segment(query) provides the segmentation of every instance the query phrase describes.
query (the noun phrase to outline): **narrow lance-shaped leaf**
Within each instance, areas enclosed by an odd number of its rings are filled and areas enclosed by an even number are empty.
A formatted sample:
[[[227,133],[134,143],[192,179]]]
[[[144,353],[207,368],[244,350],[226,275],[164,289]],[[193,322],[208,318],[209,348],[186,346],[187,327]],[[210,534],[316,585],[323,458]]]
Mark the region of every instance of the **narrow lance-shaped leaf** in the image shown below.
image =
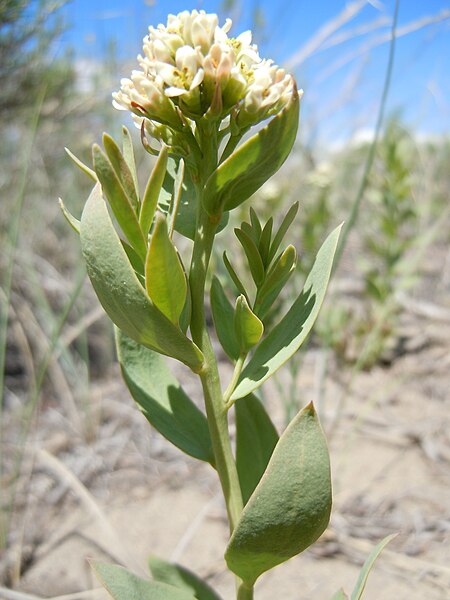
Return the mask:
[[[246,504],[265,471],[279,437],[275,427],[263,405],[255,395],[251,394],[237,401],[234,406],[236,419],[236,463],[244,504]]]
[[[235,228],[235,233],[243,248],[247,257],[250,270],[254,281],[257,286],[261,284],[264,278],[265,270],[260,254],[256,245],[252,238],[241,229]]]
[[[62,199],[60,197],[59,200],[59,204],[64,217],[69,224],[75,232],[79,234],[80,232],[80,221],[73,216],[68,210],[65,206]]]
[[[258,292],[257,302],[255,304],[255,312],[262,318],[263,318],[288,280],[295,270],[297,254],[294,246],[290,245],[276,261],[267,274],[264,282]]]
[[[122,128],[122,141],[123,155],[126,162],[132,175],[136,192],[137,197],[139,198],[139,188],[135,158],[132,137],[128,129],[124,125]]]
[[[133,176],[128,165],[117,144],[112,137],[105,133],[103,135],[103,144],[107,155],[114,169],[117,176],[122,184],[123,188],[134,211],[137,214],[139,210],[139,201]]]
[[[153,427],[174,445],[187,454],[195,458],[214,465],[214,458],[207,420],[205,416],[189,398],[166,364],[164,358],[155,352],[133,341],[116,327],[116,344],[118,358],[124,379],[132,396],[145,416]]]
[[[225,556],[229,568],[248,584],[253,584],[261,574],[303,551],[317,540],[328,525],[331,507],[331,487],[329,458],[325,438],[311,403],[291,422],[277,444],[264,474],[245,507],[229,541]]]
[[[348,596],[345,593],[342,589],[337,591],[330,600],[349,600]]]
[[[262,232],[258,248],[263,263],[266,268],[269,264],[268,258],[271,239],[273,224],[273,219],[271,216],[266,223]]]
[[[262,229],[261,224],[257,215],[253,207],[250,207],[249,211],[250,219],[253,231],[255,232],[255,241],[258,245],[262,233]]]
[[[135,249],[143,261],[145,260],[147,245],[137,219],[136,215],[119,178],[115,172],[111,163],[98,145],[94,143],[93,150],[94,167],[104,193],[108,201],[120,227],[130,243]]]
[[[148,294],[155,305],[167,318],[177,325],[185,303],[187,290],[186,278],[176,250],[169,237],[166,218],[162,213],[158,213],[152,235],[146,261],[146,286]]]
[[[351,595],[351,600],[359,600],[361,599],[371,570],[374,564],[378,557],[385,547],[397,534],[393,534],[384,538],[374,549],[366,560],[361,570],[354,590]]]
[[[194,343],[190,340],[153,305],[144,288],[140,283],[130,263],[112,223],[99,185],[96,185],[89,197],[82,214],[80,232],[80,237],[83,254],[86,262],[88,274],[99,299],[105,310],[113,322],[132,339],[156,351],[173,357],[183,362],[195,371],[201,369],[203,362],[203,355]]]
[[[245,296],[248,302],[248,296],[244,286],[236,272],[230,262],[227,256],[226,251],[223,252],[223,258],[224,264],[232,280],[239,292]]]
[[[97,176],[95,172],[85,164],[77,157],[66,147],[64,149],[67,154],[72,160],[76,165],[81,170],[91,179],[95,182],[97,181]]]
[[[259,342],[263,333],[264,329],[263,323],[260,320],[252,311],[248,305],[245,296],[242,295],[237,298],[236,303],[234,317],[234,329],[241,353],[246,354]]]
[[[210,297],[212,315],[218,339],[227,355],[233,360],[237,360],[240,354],[240,348],[234,328],[234,308],[228,299],[218,278],[213,275]]]
[[[295,202],[290,208],[284,218],[277,232],[274,237],[270,247],[268,258],[269,264],[275,256],[278,249],[283,239],[294,219],[298,211],[299,206],[299,202]]]
[[[163,145],[155,165],[148,181],[144,194],[141,207],[139,219],[140,225],[145,236],[147,236],[150,230],[154,218],[158,203],[159,196],[161,191],[163,182],[166,175],[168,156],[167,146]]]
[[[161,582],[145,580],[119,566],[92,561],[91,565],[97,577],[114,600],[141,600],[145,599],[160,600],[197,600],[192,593]]]
[[[197,600],[222,600],[208,584],[191,571],[179,565],[167,562],[155,556],[149,557],[149,567],[154,580],[162,582],[194,594]]]
[[[242,372],[240,379],[231,399],[236,400],[252,392],[266,380],[292,356],[300,347],[311,330],[320,310],[326,292],[341,227],[341,225],[330,234],[319,251],[312,269],[305,283],[303,291],[283,318],[259,345],[249,362]]]
[[[299,113],[299,96],[295,88],[292,97],[288,105],[263,128],[239,147],[214,171],[205,184],[203,199],[205,210],[213,216],[235,208],[247,199],[261,187],[282,165],[292,149],[297,133]]]

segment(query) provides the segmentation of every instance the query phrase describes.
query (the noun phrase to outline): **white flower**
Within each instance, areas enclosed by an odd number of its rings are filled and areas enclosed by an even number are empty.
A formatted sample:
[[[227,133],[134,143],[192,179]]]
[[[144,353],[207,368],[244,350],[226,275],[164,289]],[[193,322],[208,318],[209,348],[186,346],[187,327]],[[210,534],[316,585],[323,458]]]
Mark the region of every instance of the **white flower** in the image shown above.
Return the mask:
[[[167,25],[149,26],[149,32],[143,41],[143,54],[138,56],[139,70],[133,71],[130,79],[122,79],[120,91],[113,94],[113,103],[116,108],[132,111],[136,115],[179,130],[188,124],[194,129],[193,122],[207,114],[210,119],[223,120],[233,112],[233,123],[239,127],[246,128],[280,111],[289,101],[295,89],[294,79],[268,60],[261,60],[257,46],[253,44],[251,32],[247,30],[236,37],[228,36],[232,23],[229,18],[220,28],[217,15],[194,10],[168,16]]]

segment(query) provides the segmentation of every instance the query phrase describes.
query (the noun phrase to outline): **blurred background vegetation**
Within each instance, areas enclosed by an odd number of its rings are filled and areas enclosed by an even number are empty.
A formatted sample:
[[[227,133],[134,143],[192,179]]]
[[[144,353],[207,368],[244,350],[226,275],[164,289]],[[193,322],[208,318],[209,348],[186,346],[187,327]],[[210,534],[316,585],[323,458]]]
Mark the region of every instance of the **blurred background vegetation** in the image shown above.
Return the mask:
[[[89,181],[78,171],[64,152],[65,146],[90,165],[90,148],[105,129],[114,135],[120,131],[122,114],[112,110],[109,96],[133,64],[133,57],[122,58],[117,50],[117,31],[102,23],[106,44],[90,63],[67,44],[60,44],[71,28],[66,2],[55,0],[0,0],[0,367],[2,519],[0,523],[0,550],[18,544],[22,549],[1,562],[0,580],[12,585],[18,581],[27,561],[21,545],[25,537],[20,516],[27,505],[26,490],[32,467],[24,458],[25,450],[45,435],[39,428],[40,416],[51,408],[79,443],[89,443],[96,435],[96,418],[89,401],[92,384],[110,378],[114,352],[110,327],[84,277],[78,241],[62,217],[57,200],[59,195],[78,217],[89,192]],[[393,50],[389,29],[377,17],[353,30],[351,10],[342,3],[332,3],[336,14],[306,44],[290,50],[304,55],[298,63],[298,79],[305,88],[303,64],[317,47],[336,44],[335,58],[346,58],[347,48],[340,50],[339,39],[362,37],[371,53],[371,31],[386,35],[384,60],[379,65],[378,95],[370,105],[370,125],[360,119],[368,113],[358,89],[365,75],[360,65],[350,72],[339,95],[320,105],[321,111],[337,111],[349,101],[353,109],[346,111],[348,137],[337,141],[321,135],[320,114],[305,95],[305,126],[292,157],[279,174],[259,192],[252,203],[263,221],[272,216],[278,222],[293,203],[300,200],[300,212],[288,236],[300,253],[297,278],[292,295],[298,290],[326,234],[359,206],[327,301],[310,346],[324,349],[328,360],[351,372],[389,364],[421,340],[404,315],[407,310],[439,305],[450,309],[449,226],[450,162],[449,127],[428,136],[420,123],[411,124],[402,119],[407,106],[380,105],[382,84],[387,78],[388,49]],[[236,16],[235,31],[241,30],[240,19],[250,20],[256,39],[270,48],[271,26],[264,3],[227,0],[220,5],[222,13]],[[304,399],[298,398],[296,380],[303,360],[300,355],[290,368],[291,389],[285,406],[286,422]],[[437,11],[416,22],[412,32],[430,26],[448,31],[449,11]],[[219,249],[231,248],[232,260],[246,270],[231,229],[218,240]],[[144,178],[151,159],[141,150],[136,136],[138,160]],[[233,290],[218,252],[215,265],[227,289]],[[165,3],[142,3],[151,23],[153,10],[165,8]],[[281,298],[269,319],[284,313],[290,298]],[[234,218],[235,224],[248,219],[248,202]],[[374,130],[372,116],[385,111],[378,131]],[[370,2],[352,2],[354,15]],[[440,117],[448,122],[448,97]],[[211,9],[206,1],[200,7]],[[418,100],[411,92],[411,103]]]

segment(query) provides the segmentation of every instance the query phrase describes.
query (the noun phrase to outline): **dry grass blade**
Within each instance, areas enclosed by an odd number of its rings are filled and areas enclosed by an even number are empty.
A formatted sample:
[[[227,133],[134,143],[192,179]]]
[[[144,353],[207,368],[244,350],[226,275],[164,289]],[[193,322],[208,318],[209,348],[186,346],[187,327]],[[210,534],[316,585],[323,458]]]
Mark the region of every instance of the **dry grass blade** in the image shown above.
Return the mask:
[[[330,64],[326,69],[322,71],[315,82],[317,85],[354,60],[368,53],[375,48],[391,41],[391,33],[387,32],[374,37],[370,40],[362,44],[355,50],[347,53],[341,56],[335,61]],[[450,19],[450,9],[446,9],[436,14],[412,21],[396,29],[396,38],[400,38],[425,28],[445,21]]]
[[[43,449],[38,449],[35,459],[52,472],[68,486],[74,493],[86,511],[100,527],[104,537],[100,545],[115,560],[122,564],[136,568],[135,562],[128,552],[124,549],[124,544],[106,516],[104,512],[87,489],[71,471],[58,459]]]
[[[323,25],[308,42],[286,61],[285,65],[287,69],[293,69],[301,65],[308,58],[319,49],[326,40],[335,32],[351,20],[369,3],[368,0],[358,0],[348,5],[335,17]]]

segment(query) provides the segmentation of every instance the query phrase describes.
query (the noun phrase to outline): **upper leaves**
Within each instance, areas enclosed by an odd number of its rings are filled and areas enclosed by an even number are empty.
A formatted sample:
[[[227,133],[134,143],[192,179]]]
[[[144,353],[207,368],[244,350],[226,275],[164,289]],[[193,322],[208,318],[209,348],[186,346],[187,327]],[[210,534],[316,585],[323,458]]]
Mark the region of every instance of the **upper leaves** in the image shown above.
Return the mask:
[[[130,337],[139,343],[159,352],[173,357],[183,362],[195,370],[199,370],[203,363],[203,355],[194,343],[187,338],[178,327],[171,322],[151,301],[136,275],[113,225],[101,193],[100,187],[96,185],[89,197],[82,214],[80,230],[82,250],[86,262],[88,274],[99,299],[112,321]]]
[[[326,292],[341,227],[337,227],[328,237],[319,251],[312,269],[306,281],[302,292],[284,317],[270,332],[257,347],[251,359],[242,372],[237,386],[231,397],[232,401],[247,395],[258,387],[289,359],[299,348],[309,333],[319,313]]]
[[[151,299],[161,312],[175,324],[178,325],[179,319],[186,301],[187,285],[185,274],[176,250],[169,236],[166,218],[163,214],[159,212],[153,230],[147,255],[145,269],[147,291]]]
[[[210,215],[217,215],[237,207],[259,189],[271,176],[277,172],[284,162],[292,149],[297,134],[299,114],[299,96],[295,89],[287,106],[262,129],[234,151],[212,174],[207,181],[204,188],[203,201],[205,209]]]

